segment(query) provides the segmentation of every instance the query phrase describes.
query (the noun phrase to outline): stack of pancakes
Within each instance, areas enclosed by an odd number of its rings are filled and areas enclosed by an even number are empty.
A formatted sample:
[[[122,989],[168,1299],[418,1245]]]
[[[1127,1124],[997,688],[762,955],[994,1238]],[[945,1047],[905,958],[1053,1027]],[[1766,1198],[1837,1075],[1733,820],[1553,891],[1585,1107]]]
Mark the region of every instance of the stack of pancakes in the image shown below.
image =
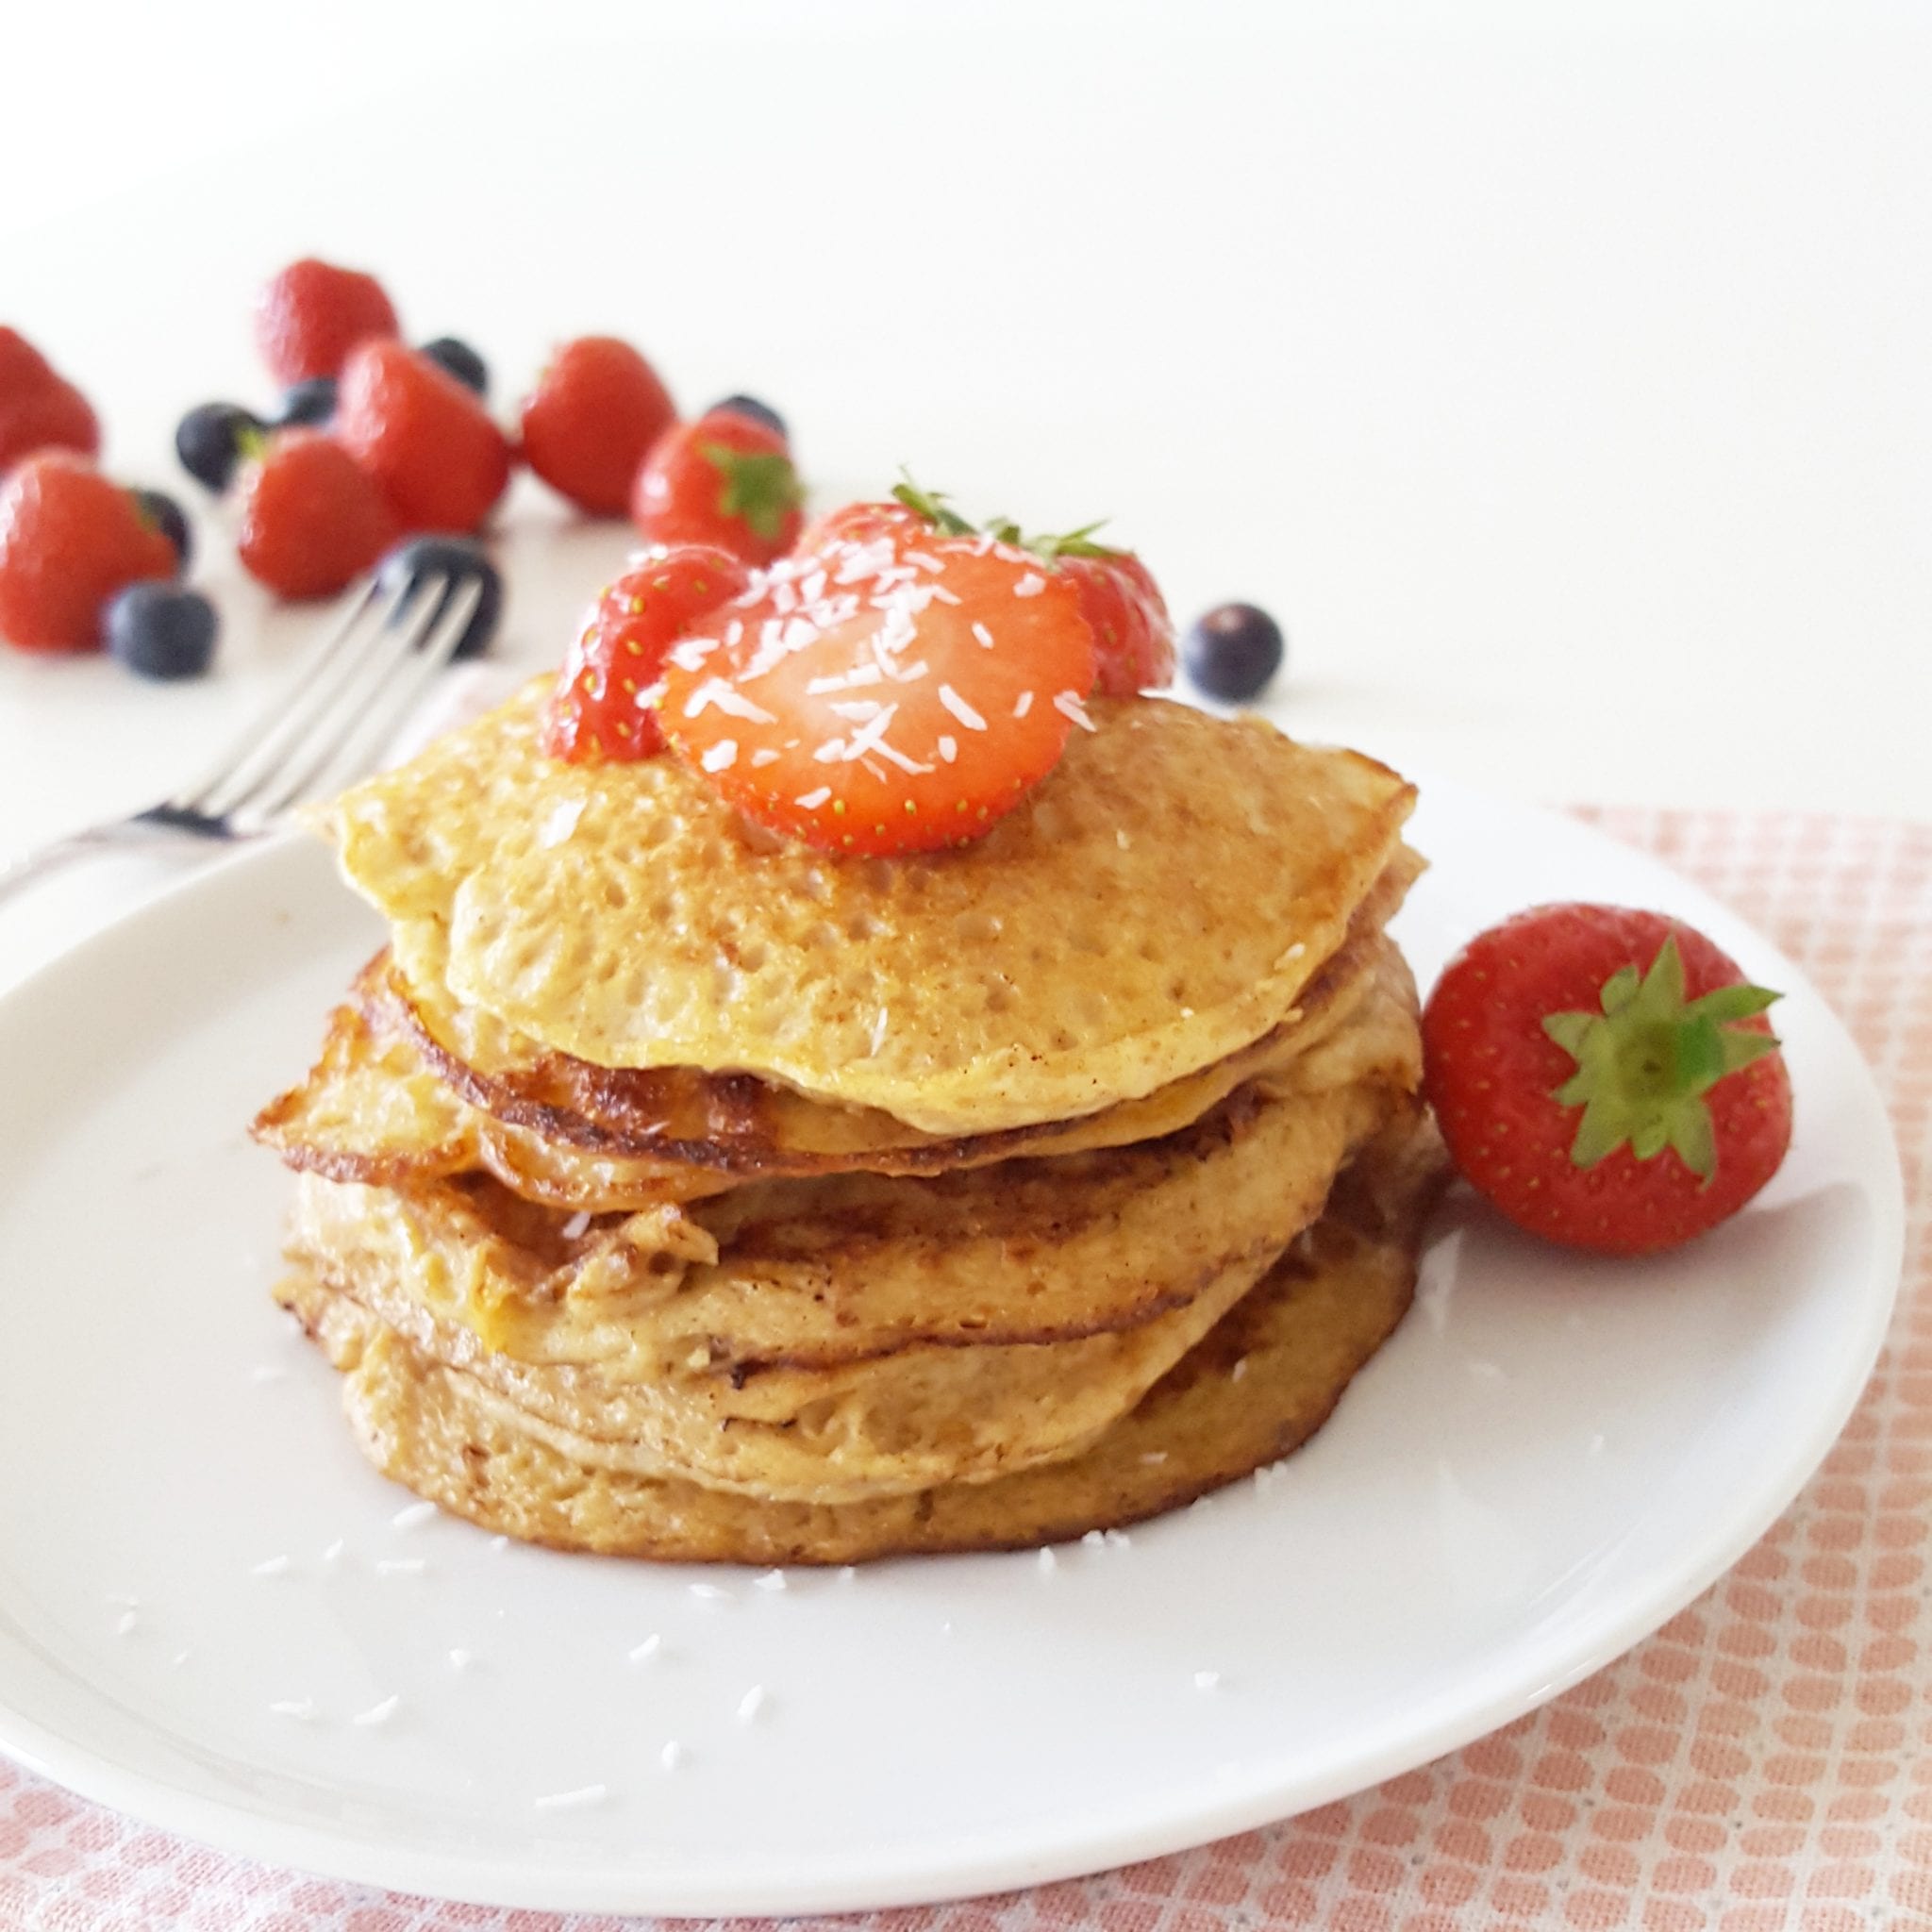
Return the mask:
[[[1413,792],[1373,761],[1153,699],[1098,704],[1054,774],[989,835],[958,850],[891,860],[829,857],[751,827],[675,760],[564,765],[538,749],[542,685],[338,801],[325,821],[347,878],[389,921],[391,941],[332,1016],[321,1062],[256,1124],[300,1178],[280,1295],[345,1374],[348,1414],[365,1452],[395,1480],[491,1528],[558,1546],[675,1558],[841,1563],[890,1553],[1031,1545],[1148,1516],[1274,1459],[1311,1434],[1408,1305],[1420,1216],[1440,1164],[1420,1102],[1415,987],[1384,928],[1419,867],[1400,839]]]

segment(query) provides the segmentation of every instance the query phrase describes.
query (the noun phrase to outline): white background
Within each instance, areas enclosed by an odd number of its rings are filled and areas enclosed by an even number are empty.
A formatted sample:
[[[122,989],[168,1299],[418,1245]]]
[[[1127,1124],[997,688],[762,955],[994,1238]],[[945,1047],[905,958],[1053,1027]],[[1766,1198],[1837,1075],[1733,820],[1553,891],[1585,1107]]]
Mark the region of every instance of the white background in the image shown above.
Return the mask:
[[[1289,629],[1292,660],[1272,704],[1282,724],[1528,797],[1932,811],[1932,12],[1907,5],[1351,8],[1109,4],[422,6],[92,8],[0,0],[8,110],[0,120],[0,316],[37,339],[97,402],[116,472],[201,499],[169,455],[174,419],[208,395],[269,401],[248,342],[251,291],[281,261],[308,251],[380,271],[416,338],[455,331],[487,352],[506,411],[553,340],[590,329],[629,335],[691,408],[743,387],[780,405],[823,496],[876,492],[903,460],[973,507],[1058,527],[1103,514],[1150,559],[1182,618],[1229,595],[1264,602]],[[159,792],[252,706],[313,615],[270,619],[207,528],[204,573],[227,600],[225,674],[196,689],[144,688],[109,666],[0,658],[0,850]],[[529,485],[509,512],[510,651],[549,662],[624,533],[571,527]]]

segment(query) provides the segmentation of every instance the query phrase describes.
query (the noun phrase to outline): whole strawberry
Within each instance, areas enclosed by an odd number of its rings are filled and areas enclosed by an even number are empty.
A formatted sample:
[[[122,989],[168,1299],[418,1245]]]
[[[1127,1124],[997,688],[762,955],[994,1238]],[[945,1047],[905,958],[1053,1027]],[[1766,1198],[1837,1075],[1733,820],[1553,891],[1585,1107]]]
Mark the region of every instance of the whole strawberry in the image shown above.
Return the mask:
[[[30,342],[9,327],[0,326],[0,474],[37,450],[58,447],[92,457],[99,448],[99,431],[94,412],[80,391],[58,375]]]
[[[509,445],[475,393],[434,362],[396,341],[372,341],[353,352],[341,376],[333,434],[379,483],[400,525],[407,531],[466,534],[480,525],[507,488],[510,468]]]
[[[573,643],[544,712],[541,743],[547,755],[569,762],[619,761],[652,757],[664,746],[655,706],[662,693],[661,675],[668,653],[694,624],[747,590],[749,573],[736,558],[711,546],[688,546],[670,550],[619,577],[599,595]]]
[[[650,542],[667,545],[700,543],[724,548],[752,565],[766,565],[791,548],[803,525],[803,491],[785,439],[764,424],[729,410],[719,409],[667,430],[657,441],[637,475],[631,500],[632,521]]]
[[[1526,910],[1476,938],[1444,971],[1423,1013],[1426,1091],[1458,1171],[1517,1225],[1564,1244],[1616,1255],[1639,1255],[1676,1246],[1734,1215],[1776,1173],[1790,1141],[1791,1094],[1788,1070],[1763,1013],[1779,995],[1745,983],[1740,967],[1698,932],[1659,913],[1569,903]]]
[[[55,449],[26,458],[0,483],[0,635],[23,650],[68,652],[96,648],[103,642],[105,607],[116,591],[138,580],[175,576],[177,556],[166,534],[142,515],[133,493],[103,475],[84,457]]]
[[[557,349],[521,411],[522,448],[529,468],[580,509],[598,516],[625,516],[638,470],[646,454],[676,419],[674,402],[650,364],[630,345],[612,337],[583,337]]]
[[[312,378],[338,376],[352,350],[364,341],[399,335],[398,319],[390,299],[374,276],[306,257],[283,269],[265,285],[256,300],[257,345],[274,380],[283,389]]]
[[[245,569],[278,596],[293,600],[331,595],[375,564],[395,537],[394,520],[381,490],[356,459],[331,437],[310,428],[275,433],[243,473],[238,555]]]

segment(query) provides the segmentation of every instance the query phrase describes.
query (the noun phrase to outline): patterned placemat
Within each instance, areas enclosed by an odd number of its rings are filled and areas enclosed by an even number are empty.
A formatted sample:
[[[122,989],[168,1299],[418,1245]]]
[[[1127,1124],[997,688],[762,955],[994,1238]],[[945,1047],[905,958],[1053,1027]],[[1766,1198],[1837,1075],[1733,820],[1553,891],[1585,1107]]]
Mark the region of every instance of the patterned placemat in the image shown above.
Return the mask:
[[[889,1932],[1242,1932],[1307,1924],[1333,1932],[1455,1932],[1525,1927],[1655,1932],[1855,1932],[1932,1925],[1932,1607],[1925,1558],[1932,1529],[1932,827],[1795,816],[1612,811],[1588,814],[1613,834],[1656,852],[1759,924],[1805,966],[1850,1025],[1887,1095],[1904,1156],[1909,1204],[1906,1294],[1878,1370],[1843,1438],[1796,1504],[1728,1576],[1650,1641],[1548,1707],[1455,1756],[1277,1827],[1098,1877],[954,1907],[882,1914],[849,1923]],[[81,1802],[0,1761],[0,1932],[616,1932],[625,1921],[493,1910],[372,1892],[221,1856]]]

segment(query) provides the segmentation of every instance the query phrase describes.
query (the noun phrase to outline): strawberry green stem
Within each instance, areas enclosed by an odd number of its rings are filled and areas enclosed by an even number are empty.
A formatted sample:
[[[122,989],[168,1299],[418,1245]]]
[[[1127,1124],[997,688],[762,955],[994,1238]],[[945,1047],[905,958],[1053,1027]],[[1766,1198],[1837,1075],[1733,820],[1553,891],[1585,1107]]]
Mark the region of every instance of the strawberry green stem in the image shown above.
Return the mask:
[[[1705,1095],[1723,1079],[1778,1047],[1774,1035],[1738,1024],[1766,1010],[1780,995],[1758,987],[1731,984],[1687,1002],[1682,957],[1672,935],[1641,977],[1632,965],[1613,974],[1601,990],[1601,1014],[1572,1010],[1546,1016],[1543,1031],[1577,1062],[1574,1073],[1553,1092],[1559,1104],[1583,1109],[1571,1152],[1574,1164],[1587,1169],[1625,1144],[1640,1161],[1654,1158],[1669,1147],[1707,1186],[1716,1172],[1715,1134]]]

